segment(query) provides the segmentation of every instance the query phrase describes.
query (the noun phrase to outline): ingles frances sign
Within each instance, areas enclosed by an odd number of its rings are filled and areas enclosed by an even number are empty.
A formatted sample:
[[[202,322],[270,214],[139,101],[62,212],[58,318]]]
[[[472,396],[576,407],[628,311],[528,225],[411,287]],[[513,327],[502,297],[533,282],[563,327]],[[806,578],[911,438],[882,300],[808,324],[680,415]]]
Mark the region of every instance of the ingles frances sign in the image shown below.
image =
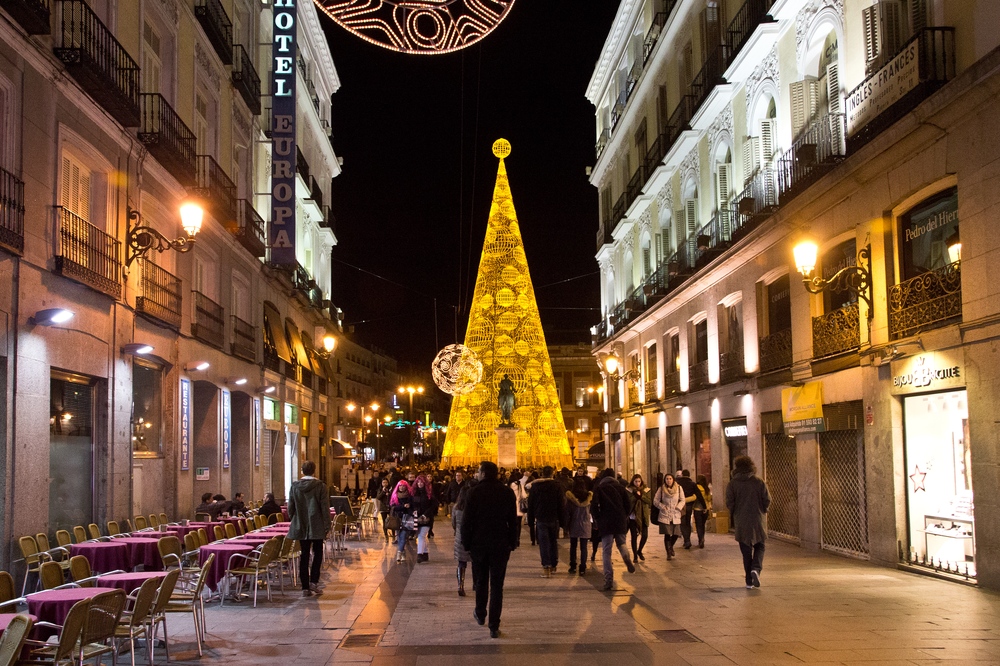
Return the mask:
[[[295,247],[295,186],[297,149],[296,140],[296,79],[297,75],[296,40],[296,0],[273,0],[273,77],[271,129],[272,133],[271,215],[269,233],[270,259],[272,263],[280,265],[292,265],[296,264]]]

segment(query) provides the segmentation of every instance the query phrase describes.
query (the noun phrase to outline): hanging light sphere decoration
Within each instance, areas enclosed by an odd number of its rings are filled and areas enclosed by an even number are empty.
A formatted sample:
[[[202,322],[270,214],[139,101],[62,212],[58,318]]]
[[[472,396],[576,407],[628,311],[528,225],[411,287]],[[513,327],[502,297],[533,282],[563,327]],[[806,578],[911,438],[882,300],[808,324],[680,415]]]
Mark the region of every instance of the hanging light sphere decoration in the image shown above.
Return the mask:
[[[476,43],[497,27],[510,11],[515,0],[315,0],[316,6],[342,27],[364,40],[387,49],[409,54],[436,54],[456,51]]]
[[[451,395],[464,395],[472,392],[482,377],[483,365],[472,350],[461,344],[453,344],[447,346],[439,352],[432,363],[432,377],[435,383],[442,391]]]

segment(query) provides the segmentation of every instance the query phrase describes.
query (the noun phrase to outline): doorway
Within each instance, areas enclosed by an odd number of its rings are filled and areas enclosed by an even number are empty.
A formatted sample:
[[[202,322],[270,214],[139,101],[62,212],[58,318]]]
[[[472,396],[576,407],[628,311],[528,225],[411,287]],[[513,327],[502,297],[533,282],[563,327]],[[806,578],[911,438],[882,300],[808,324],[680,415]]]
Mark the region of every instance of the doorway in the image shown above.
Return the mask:
[[[50,380],[50,440],[49,463],[49,532],[63,529],[72,530],[73,526],[94,523],[94,395],[92,379],[80,376],[53,373]]]

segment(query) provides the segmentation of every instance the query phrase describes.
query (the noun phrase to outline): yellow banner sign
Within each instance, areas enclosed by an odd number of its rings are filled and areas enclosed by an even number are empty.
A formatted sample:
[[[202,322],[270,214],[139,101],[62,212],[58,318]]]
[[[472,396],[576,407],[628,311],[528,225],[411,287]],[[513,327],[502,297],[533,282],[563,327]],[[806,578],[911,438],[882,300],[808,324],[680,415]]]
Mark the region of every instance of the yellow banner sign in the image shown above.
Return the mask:
[[[821,382],[809,382],[800,387],[791,387],[782,390],[782,417],[785,427],[785,432],[790,435],[819,432],[823,432],[825,428],[823,416],[823,394]]]

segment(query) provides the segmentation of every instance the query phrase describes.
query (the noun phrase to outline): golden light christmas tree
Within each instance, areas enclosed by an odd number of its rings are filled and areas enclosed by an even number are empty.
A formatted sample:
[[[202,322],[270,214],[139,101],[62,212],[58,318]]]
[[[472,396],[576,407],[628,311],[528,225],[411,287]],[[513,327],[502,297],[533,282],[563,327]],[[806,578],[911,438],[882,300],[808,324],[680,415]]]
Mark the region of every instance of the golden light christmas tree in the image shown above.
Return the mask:
[[[493,153],[500,159],[489,219],[464,344],[473,351],[483,366],[482,377],[472,391],[453,399],[443,455],[452,465],[476,465],[484,460],[497,460],[497,428],[502,421],[498,401],[499,383],[507,374],[513,382],[516,401],[511,421],[519,429],[515,438],[518,466],[539,465],[570,466],[572,459],[552,370],[507,177],[504,160],[510,153],[510,143],[501,138],[493,144]]]

